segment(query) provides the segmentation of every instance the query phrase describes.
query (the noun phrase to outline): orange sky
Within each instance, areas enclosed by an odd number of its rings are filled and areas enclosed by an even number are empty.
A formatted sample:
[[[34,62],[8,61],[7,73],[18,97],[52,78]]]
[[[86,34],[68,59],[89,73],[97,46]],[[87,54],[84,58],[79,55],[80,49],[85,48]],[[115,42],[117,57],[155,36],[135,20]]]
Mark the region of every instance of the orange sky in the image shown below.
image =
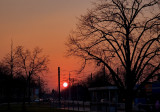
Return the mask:
[[[94,0],[0,0],[0,56],[0,60],[10,51],[10,45],[11,37],[14,43],[14,46],[22,45],[26,48],[32,49],[37,46],[44,49],[43,50],[44,53],[49,55],[50,63],[50,71],[47,77],[48,86],[51,90],[51,88],[57,88],[57,67],[60,66],[61,68],[62,79],[65,80],[64,76],[68,78],[69,71],[76,70],[79,66],[79,62],[77,65],[77,59],[65,58],[64,56],[65,48],[64,44],[71,30],[75,29],[76,23],[79,21],[75,18],[85,13],[92,5],[91,5]],[[71,76],[75,75],[72,71]]]

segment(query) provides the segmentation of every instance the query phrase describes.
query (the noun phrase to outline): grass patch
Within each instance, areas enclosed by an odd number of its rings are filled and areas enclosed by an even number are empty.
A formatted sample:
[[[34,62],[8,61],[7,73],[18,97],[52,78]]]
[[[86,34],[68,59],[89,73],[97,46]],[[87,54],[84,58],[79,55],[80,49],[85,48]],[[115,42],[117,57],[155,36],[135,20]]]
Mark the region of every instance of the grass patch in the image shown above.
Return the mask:
[[[65,110],[52,108],[49,104],[38,104],[34,103],[32,104],[26,104],[25,108],[25,112],[76,112],[78,111],[73,111],[69,110],[71,111]],[[22,104],[12,104],[10,105],[10,109],[8,109],[7,103],[6,105],[0,105],[0,112],[24,112],[22,108]]]

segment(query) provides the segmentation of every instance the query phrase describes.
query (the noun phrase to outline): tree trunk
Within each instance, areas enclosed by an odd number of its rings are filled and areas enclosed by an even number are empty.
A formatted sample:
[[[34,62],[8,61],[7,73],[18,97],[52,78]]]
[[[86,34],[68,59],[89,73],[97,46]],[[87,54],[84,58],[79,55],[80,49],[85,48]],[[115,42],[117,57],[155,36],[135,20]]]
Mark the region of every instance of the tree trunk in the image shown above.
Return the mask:
[[[30,83],[30,78],[29,76],[28,85],[28,89],[29,97],[28,95],[29,103],[30,105],[31,99],[31,83],[30,85],[31,81]]]
[[[7,97],[8,109],[8,110],[12,109],[10,107],[11,100],[11,97],[12,93],[11,88],[12,84],[11,86],[12,82],[12,81],[9,77],[8,81],[9,81],[7,85]]]
[[[26,110],[25,102],[26,98],[26,90],[27,86],[25,85],[24,89],[23,98],[22,108],[22,112],[25,112]]]
[[[12,109],[10,107],[10,96],[8,96],[8,110]]]
[[[134,94],[133,96],[134,93],[131,91],[127,92],[126,91],[125,100],[125,112],[133,112],[133,104],[132,106],[133,102],[134,96],[133,98]]]
[[[25,101],[25,97],[24,95],[22,107],[22,112],[25,112],[26,110]]]

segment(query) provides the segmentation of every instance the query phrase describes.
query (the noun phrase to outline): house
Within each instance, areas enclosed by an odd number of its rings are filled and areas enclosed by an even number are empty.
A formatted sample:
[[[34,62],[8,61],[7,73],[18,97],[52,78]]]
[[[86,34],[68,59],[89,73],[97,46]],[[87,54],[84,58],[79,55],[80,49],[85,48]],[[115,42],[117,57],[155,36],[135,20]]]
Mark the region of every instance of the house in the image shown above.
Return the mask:
[[[107,86],[103,87],[98,87],[90,88],[88,89],[90,93],[91,97],[91,110],[94,110],[102,112],[116,112],[118,106],[117,105],[119,97],[118,92],[118,88],[115,86]]]
[[[90,93],[91,97],[91,101],[94,102],[114,102],[114,103],[118,102],[118,88],[115,86],[106,86],[104,87],[98,87],[90,88],[88,89]]]

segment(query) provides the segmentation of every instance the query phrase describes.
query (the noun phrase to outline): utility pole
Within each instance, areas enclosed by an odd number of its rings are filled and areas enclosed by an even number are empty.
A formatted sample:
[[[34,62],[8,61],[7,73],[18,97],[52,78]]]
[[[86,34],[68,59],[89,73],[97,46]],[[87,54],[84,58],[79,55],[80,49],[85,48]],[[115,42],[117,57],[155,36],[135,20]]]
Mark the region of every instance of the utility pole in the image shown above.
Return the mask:
[[[103,67],[104,77],[104,86],[106,82],[106,75],[105,71],[106,73],[105,68],[105,63]]]
[[[10,62],[11,74],[12,79],[13,77],[13,42],[11,38],[11,55]]]
[[[61,98],[60,93],[60,67],[58,67],[58,94],[59,92],[58,96],[59,104],[60,102],[60,96]]]
[[[92,81],[92,72],[91,74],[91,83]]]
[[[70,71],[69,73],[69,100],[71,100],[71,89],[70,76]]]
[[[40,79],[41,81],[40,77],[40,75],[38,81],[39,88],[38,92],[39,91],[38,97],[39,96],[40,99],[41,95],[41,84]]]
[[[10,57],[10,63],[9,61],[10,69],[10,76],[9,80],[10,84],[9,84],[7,93],[8,95],[8,100],[7,98],[8,102],[8,108],[10,111],[10,100],[11,102],[12,89],[11,90],[12,86],[13,72],[13,42],[11,38],[11,49],[10,54],[11,52]]]

